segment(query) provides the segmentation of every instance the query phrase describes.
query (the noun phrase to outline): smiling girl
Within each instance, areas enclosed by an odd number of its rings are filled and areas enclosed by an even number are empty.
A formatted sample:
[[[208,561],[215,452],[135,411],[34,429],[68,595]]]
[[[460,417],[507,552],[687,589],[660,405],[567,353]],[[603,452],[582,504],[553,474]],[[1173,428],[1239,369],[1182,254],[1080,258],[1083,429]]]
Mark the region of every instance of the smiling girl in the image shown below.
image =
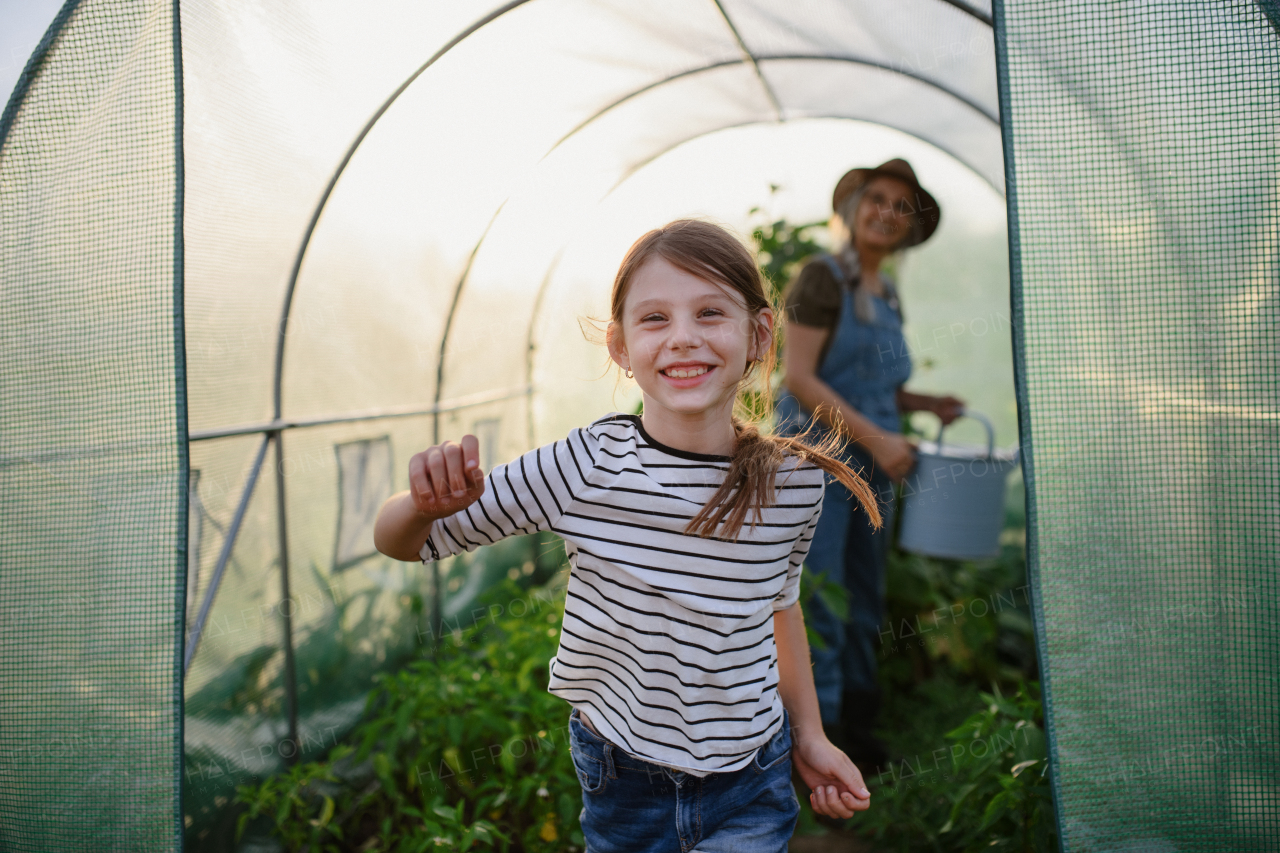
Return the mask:
[[[775,317],[751,252],[727,231],[699,220],[680,220],[644,235],[628,252],[614,281],[607,337],[609,355],[643,391],[643,416],[612,414],[483,475],[475,436],[429,448],[410,459],[410,489],[389,499],[378,516],[374,539],[380,552],[401,560],[436,560],[517,534],[550,531],[564,538],[571,567],[559,651],[551,661],[549,691],[569,701],[571,749],[584,794],[582,825],[589,853],[632,851],[785,851],[800,809],[791,784],[792,763],[811,792],[810,802],[817,813],[845,819],[870,804],[859,769],[823,735],[798,595],[800,571],[822,507],[825,471],[851,491],[873,518],[878,516],[873,492],[826,447],[812,447],[800,438],[762,435],[753,423],[734,417],[734,403],[748,383],[765,389],[775,361]]]

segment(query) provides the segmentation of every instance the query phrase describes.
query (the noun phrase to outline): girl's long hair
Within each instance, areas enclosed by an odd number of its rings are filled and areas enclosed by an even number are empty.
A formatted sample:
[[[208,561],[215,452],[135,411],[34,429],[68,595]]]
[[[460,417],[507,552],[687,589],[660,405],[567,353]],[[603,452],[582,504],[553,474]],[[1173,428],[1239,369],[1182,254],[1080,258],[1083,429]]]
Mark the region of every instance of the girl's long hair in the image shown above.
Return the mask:
[[[688,524],[684,532],[698,536],[736,539],[752,511],[752,526],[762,520],[762,509],[775,501],[777,472],[789,456],[812,463],[847,487],[877,529],[882,523],[875,493],[864,479],[837,456],[845,440],[838,428],[817,442],[808,440],[813,425],[798,437],[762,433],[760,426],[772,415],[773,403],[770,379],[776,366],[778,337],[776,333],[762,357],[749,365],[739,384],[733,421],[736,438],[729,469],[720,487]],[[684,271],[715,284],[727,287],[740,294],[753,319],[768,306],[779,319],[782,313],[772,303],[753,255],[741,242],[725,229],[702,220],[682,219],[644,234],[628,251],[616,275],[611,298],[611,318],[615,331],[621,328],[624,303],[631,280],[644,263],[657,255]]]

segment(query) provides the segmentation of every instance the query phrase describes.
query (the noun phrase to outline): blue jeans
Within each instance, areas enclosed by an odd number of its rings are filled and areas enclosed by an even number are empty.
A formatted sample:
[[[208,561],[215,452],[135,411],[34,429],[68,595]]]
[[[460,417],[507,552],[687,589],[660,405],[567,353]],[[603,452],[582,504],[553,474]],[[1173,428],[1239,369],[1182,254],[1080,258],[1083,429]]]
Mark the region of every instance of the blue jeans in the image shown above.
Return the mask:
[[[589,853],[786,853],[800,809],[791,781],[791,736],[786,716],[779,732],[742,770],[699,777],[635,758],[584,726],[576,709],[571,713],[569,727],[571,751],[583,792],[582,828]]]
[[[815,686],[823,723],[834,724],[839,720],[843,692],[875,693],[877,686],[876,670],[884,616],[885,572],[891,538],[895,503],[892,482],[878,470],[868,480],[873,491],[877,493],[884,526],[878,531],[873,530],[864,511],[845,487],[829,478],[826,488],[822,511],[805,563],[806,570],[842,585],[848,593],[848,619],[844,623],[815,596],[809,602],[807,616],[809,625],[825,641],[826,649],[811,648]],[[864,475],[872,471],[871,458],[851,448],[852,467],[863,469]]]

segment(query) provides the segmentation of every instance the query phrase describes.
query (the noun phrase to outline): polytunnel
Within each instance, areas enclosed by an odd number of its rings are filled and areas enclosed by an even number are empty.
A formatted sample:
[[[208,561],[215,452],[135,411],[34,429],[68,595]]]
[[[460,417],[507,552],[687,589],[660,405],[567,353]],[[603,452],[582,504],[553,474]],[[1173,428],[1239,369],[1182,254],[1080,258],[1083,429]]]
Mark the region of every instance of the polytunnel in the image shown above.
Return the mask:
[[[1055,801],[1064,849],[1272,850],[1280,833],[1279,443],[1280,195],[1275,147],[1280,126],[1280,12],[1272,0],[1185,3],[940,0],[710,0],[517,0],[504,4],[68,0],[29,62],[0,122],[0,242],[3,270],[0,592],[4,598],[0,847],[13,851],[182,849],[185,826],[210,822],[239,782],[330,746],[358,714],[371,673],[410,654],[424,627],[492,580],[482,557],[453,575],[375,558],[369,528],[381,499],[404,486],[408,456],[432,442],[475,431],[488,467],[618,406],[614,384],[578,322],[598,310],[623,250],[644,230],[677,215],[739,216],[698,201],[739,183],[763,186],[786,151],[747,144],[731,175],[707,165],[734,134],[799,127],[813,143],[793,149],[822,179],[800,184],[819,210],[835,176],[873,156],[843,146],[849,126],[885,127],[1007,200],[1013,374],[1027,494],[1028,565],[1045,697]],[[628,190],[695,145],[704,165],[657,195]]]

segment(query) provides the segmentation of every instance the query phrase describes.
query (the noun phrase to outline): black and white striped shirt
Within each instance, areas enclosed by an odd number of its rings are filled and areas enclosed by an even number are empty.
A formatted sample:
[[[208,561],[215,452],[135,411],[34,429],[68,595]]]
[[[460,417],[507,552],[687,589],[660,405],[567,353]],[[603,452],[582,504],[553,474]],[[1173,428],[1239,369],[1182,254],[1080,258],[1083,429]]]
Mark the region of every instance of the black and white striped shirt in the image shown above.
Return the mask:
[[[763,510],[763,523],[750,527],[751,513],[737,541],[686,535],[682,531],[723,480],[729,457],[684,452],[658,443],[647,434],[637,416],[614,413],[488,473],[484,495],[468,509],[436,522],[421,554],[424,560],[439,559],[520,533],[551,531],[565,539],[571,570],[559,648],[551,663],[550,691],[586,712],[601,735],[637,757],[699,775],[740,770],[779,729],[783,719],[772,616],[797,603],[800,572],[821,510],[824,482],[820,468],[791,458],[779,469],[776,502]]]

